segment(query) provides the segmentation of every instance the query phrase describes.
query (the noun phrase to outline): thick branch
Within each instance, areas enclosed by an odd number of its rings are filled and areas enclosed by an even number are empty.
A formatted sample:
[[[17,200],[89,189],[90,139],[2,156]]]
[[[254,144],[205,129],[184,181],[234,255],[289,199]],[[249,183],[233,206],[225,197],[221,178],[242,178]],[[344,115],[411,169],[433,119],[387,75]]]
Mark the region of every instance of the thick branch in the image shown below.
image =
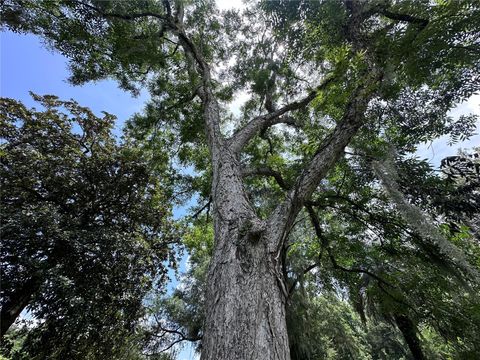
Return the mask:
[[[2,339],[6,332],[19,316],[22,311],[31,303],[32,299],[41,287],[42,279],[40,273],[34,273],[32,277],[26,281],[23,285],[20,286],[2,303],[1,314],[0,339]]]
[[[366,10],[362,12],[360,10],[359,19],[365,19],[376,14],[380,14],[392,20],[411,23],[419,25],[421,31],[428,25],[429,21],[428,19],[420,18],[412,15],[401,13],[394,12],[387,9],[384,4],[377,4]],[[355,7],[354,0],[346,0],[346,4],[350,11],[355,11]]]
[[[223,137],[220,130],[220,112],[218,103],[212,90],[210,67],[197,47],[185,32],[181,24],[181,20],[177,18],[177,23],[170,24],[172,31],[178,38],[180,44],[184,50],[187,57],[191,59],[196,65],[196,70],[201,77],[202,83],[198,90],[198,93],[202,101],[203,107],[203,116],[206,128],[208,143],[214,159],[222,147],[223,143]],[[178,14],[183,13],[179,9]]]
[[[360,86],[354,93],[350,101],[346,106],[346,110],[343,117],[338,124],[332,134],[325,139],[308,165],[296,180],[294,188],[290,191],[287,197],[283,203],[279,204],[269,219],[270,227],[276,231],[282,232],[274,237],[280,243],[272,244],[276,249],[280,248],[288,233],[298,213],[305,203],[311,196],[320,182],[343,154],[344,149],[356,133],[363,123],[365,113],[369,100],[373,96],[373,92],[367,90],[368,86]]]
[[[317,96],[320,91],[324,89],[333,81],[334,77],[329,75],[317,88],[302,99],[288,104],[272,112],[258,116],[253,119],[242,128],[235,132],[229,140],[232,150],[236,153],[240,152],[243,148],[256,134],[269,127],[280,123],[295,124],[294,120],[290,117],[286,116],[281,116],[288,112],[304,108]]]
[[[425,28],[428,24],[430,20],[412,16],[407,14],[403,14],[395,13],[385,9],[383,9],[379,11],[379,13],[388,18],[393,20],[412,23],[414,24],[418,24],[420,28],[421,29]]]

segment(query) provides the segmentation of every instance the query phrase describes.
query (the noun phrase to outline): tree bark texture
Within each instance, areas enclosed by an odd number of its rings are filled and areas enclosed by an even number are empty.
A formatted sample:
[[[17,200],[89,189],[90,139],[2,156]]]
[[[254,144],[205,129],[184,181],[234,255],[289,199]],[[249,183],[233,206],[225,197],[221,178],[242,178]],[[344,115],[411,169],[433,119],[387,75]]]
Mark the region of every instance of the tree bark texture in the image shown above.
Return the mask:
[[[285,312],[285,297],[279,285],[274,254],[269,253],[264,238],[256,239],[249,239],[247,234],[242,236],[241,229],[231,223],[222,223],[220,220],[217,224],[217,245],[210,269],[207,293],[207,314],[205,331],[203,342],[202,360],[219,359],[233,359],[237,360],[266,359],[285,360],[290,359]]]
[[[240,167],[233,153],[226,149],[212,155],[217,164],[213,182],[213,195],[215,215],[215,249],[208,275],[206,300],[207,310],[204,335],[202,345],[202,360],[225,359],[245,360],[250,359],[290,360],[285,311],[286,298],[282,289],[282,279],[279,275],[276,253],[271,251],[268,245],[277,239],[272,239],[274,233],[265,228],[265,223],[257,218],[245,194],[242,181]]]
[[[207,304],[205,328],[201,360],[234,359],[290,360],[285,313],[286,291],[281,269],[281,250],[295,219],[305,202],[317,187],[319,182],[343,154],[343,150],[363,123],[363,115],[370,96],[359,89],[348,105],[344,117],[330,136],[326,138],[309,164],[298,178],[293,189],[265,221],[258,218],[248,199],[243,185],[242,170],[238,160],[235,138],[225,141],[215,136],[219,125],[209,126],[208,123],[219,124],[219,115],[215,101],[208,103],[208,94],[204,95],[204,113],[213,166],[212,194],[215,226],[215,248],[208,275],[206,300]],[[254,137],[253,130],[247,137]]]

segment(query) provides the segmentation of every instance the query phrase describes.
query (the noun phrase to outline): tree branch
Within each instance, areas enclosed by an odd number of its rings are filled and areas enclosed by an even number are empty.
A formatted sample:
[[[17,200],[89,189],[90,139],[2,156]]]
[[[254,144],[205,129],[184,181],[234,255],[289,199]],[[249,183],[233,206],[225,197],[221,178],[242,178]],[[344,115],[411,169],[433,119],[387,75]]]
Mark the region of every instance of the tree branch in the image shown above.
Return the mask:
[[[162,325],[158,324],[158,320],[157,323],[157,330],[163,331],[163,335],[159,335],[153,332],[149,332],[149,334],[154,336],[157,337],[162,337],[166,334],[172,334],[180,336],[180,340],[183,341],[198,341],[202,339],[202,337],[200,336],[187,336],[177,329],[168,329],[163,327]]]
[[[172,7],[169,0],[163,0],[162,2],[165,9],[166,15],[148,11],[144,12],[129,14],[123,14],[110,12],[106,12],[99,8],[83,2],[79,0],[73,0],[78,4],[94,11],[104,18],[115,18],[127,21],[131,21],[143,17],[153,17],[162,20],[160,34],[163,35],[165,31],[170,31],[177,36],[180,45],[184,50],[186,56],[191,58],[196,65],[197,70],[202,79],[202,88],[199,92],[204,108],[204,118],[207,130],[209,147],[218,148],[223,139],[220,130],[219,110],[217,102],[211,90],[211,80],[210,69],[202,54],[190,38],[186,33],[183,27],[183,17],[184,13],[182,1],[175,1],[175,14],[172,13]]]
[[[342,266],[338,264],[334,256],[331,248],[321,229],[318,217],[311,205],[305,205],[316,234],[327,251],[328,255],[333,267],[340,270],[347,272],[356,273],[363,273],[371,277],[381,283],[393,288],[397,287],[388,282],[372,272],[368,270],[360,268],[347,268]]]
[[[267,128],[276,124],[283,123],[294,125],[295,121],[291,117],[285,116],[281,117],[288,112],[304,108],[317,96],[320,91],[324,89],[334,80],[334,76],[327,76],[321,84],[317,88],[302,99],[288,104],[274,111],[258,116],[253,119],[242,128],[236,131],[228,141],[233,152],[237,153],[241,151],[246,144],[258,133]]]
[[[267,166],[263,166],[255,168],[251,167],[246,167],[242,169],[242,176],[246,177],[258,175],[263,176],[269,176],[273,177],[276,181],[277,183],[282,189],[287,190],[290,188],[283,178],[280,172],[276,171],[273,169]]]
[[[203,108],[203,119],[205,123],[208,143],[212,154],[212,158],[215,158],[215,154],[219,152],[223,144],[223,137],[220,130],[220,112],[218,102],[212,91],[211,76],[210,67],[197,47],[184,31],[180,18],[176,23],[169,24],[171,30],[178,38],[180,44],[184,50],[186,56],[192,60],[196,65],[197,71],[201,77],[202,83],[198,90],[198,94],[202,100]],[[177,10],[178,14],[184,13],[183,10]]]
[[[428,25],[429,21],[428,19],[419,18],[411,15],[405,14],[401,14],[392,12],[386,9],[382,9],[377,12],[384,16],[392,20],[407,22],[419,25],[420,29],[424,28]]]
[[[157,314],[152,314],[156,324],[151,330],[144,330],[148,335],[157,338],[164,339],[167,334],[173,335],[177,338],[170,339],[168,338],[161,342],[162,344],[167,341],[168,345],[155,353],[161,353],[166,351],[172,348],[176,344],[184,341],[195,342],[201,340],[203,336],[195,336],[185,335],[181,330],[180,332],[181,327],[174,329],[165,328],[162,324],[161,319],[158,318]],[[153,353],[149,355],[146,354],[144,355],[151,356],[155,355]]]
[[[288,291],[288,294],[291,295],[291,294],[295,288],[296,285],[299,281],[299,279],[318,266],[318,264],[316,263],[310,265],[302,271],[302,274],[296,278],[295,278]]]
[[[191,216],[192,219],[197,219],[200,214],[206,209],[207,209],[207,216],[209,211],[212,200],[212,198],[213,197],[209,196],[207,203],[204,205],[192,215]]]
[[[282,203],[278,205],[269,218],[269,227],[275,232],[279,232],[273,238],[280,242],[272,245],[278,250],[281,246],[291,228],[295,218],[305,203],[311,196],[320,182],[343,154],[344,149],[364,122],[364,115],[369,101],[373,96],[372,86],[371,81],[367,81],[367,83],[358,87],[346,107],[345,113],[334,130],[322,143],[308,165],[298,177],[293,188]],[[377,81],[374,76],[372,80]]]

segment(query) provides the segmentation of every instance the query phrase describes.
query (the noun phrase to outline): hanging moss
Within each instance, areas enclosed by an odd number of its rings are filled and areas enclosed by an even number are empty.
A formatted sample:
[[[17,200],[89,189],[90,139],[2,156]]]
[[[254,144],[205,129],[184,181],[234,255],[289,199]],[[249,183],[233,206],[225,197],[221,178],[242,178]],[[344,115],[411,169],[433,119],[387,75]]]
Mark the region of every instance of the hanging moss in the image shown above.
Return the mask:
[[[432,218],[418,207],[408,202],[404,195],[399,188],[397,180],[398,176],[393,159],[393,151],[391,151],[383,161],[372,161],[372,167],[377,177],[381,182],[387,194],[395,204],[397,209],[401,215],[420,235],[423,240],[428,241],[437,247],[441,253],[449,259],[460,269],[476,282],[480,282],[480,274],[476,269],[469,264],[463,252],[448,240],[443,235],[435,225]]]

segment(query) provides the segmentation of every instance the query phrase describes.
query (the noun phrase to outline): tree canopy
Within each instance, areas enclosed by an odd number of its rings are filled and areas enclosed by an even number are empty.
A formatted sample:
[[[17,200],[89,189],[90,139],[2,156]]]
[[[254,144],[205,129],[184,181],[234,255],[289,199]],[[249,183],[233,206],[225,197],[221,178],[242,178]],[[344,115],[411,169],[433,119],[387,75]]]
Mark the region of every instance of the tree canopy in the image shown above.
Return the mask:
[[[9,30],[35,33],[69,59],[73,85],[106,78],[116,79],[121,87],[136,94],[144,86],[152,95],[143,112],[128,120],[125,133],[146,160],[150,170],[169,190],[168,201],[177,205],[196,203],[182,223],[187,227],[182,240],[191,257],[183,288],[154,301],[142,326],[150,336],[143,344],[150,357],[178,342],[195,340],[204,359],[301,359],[474,358],[480,351],[479,273],[480,269],[478,150],[446,158],[440,170],[414,155],[419,144],[447,135],[452,143],[471,137],[478,123],[478,115],[451,116],[450,110],[480,91],[480,4],[475,0],[438,1],[382,0],[263,1],[247,3],[245,10],[218,11],[214,1],[97,1],[93,0],[39,1],[6,0],[1,21]],[[247,93],[248,99],[238,111],[231,111],[236,99]]]

